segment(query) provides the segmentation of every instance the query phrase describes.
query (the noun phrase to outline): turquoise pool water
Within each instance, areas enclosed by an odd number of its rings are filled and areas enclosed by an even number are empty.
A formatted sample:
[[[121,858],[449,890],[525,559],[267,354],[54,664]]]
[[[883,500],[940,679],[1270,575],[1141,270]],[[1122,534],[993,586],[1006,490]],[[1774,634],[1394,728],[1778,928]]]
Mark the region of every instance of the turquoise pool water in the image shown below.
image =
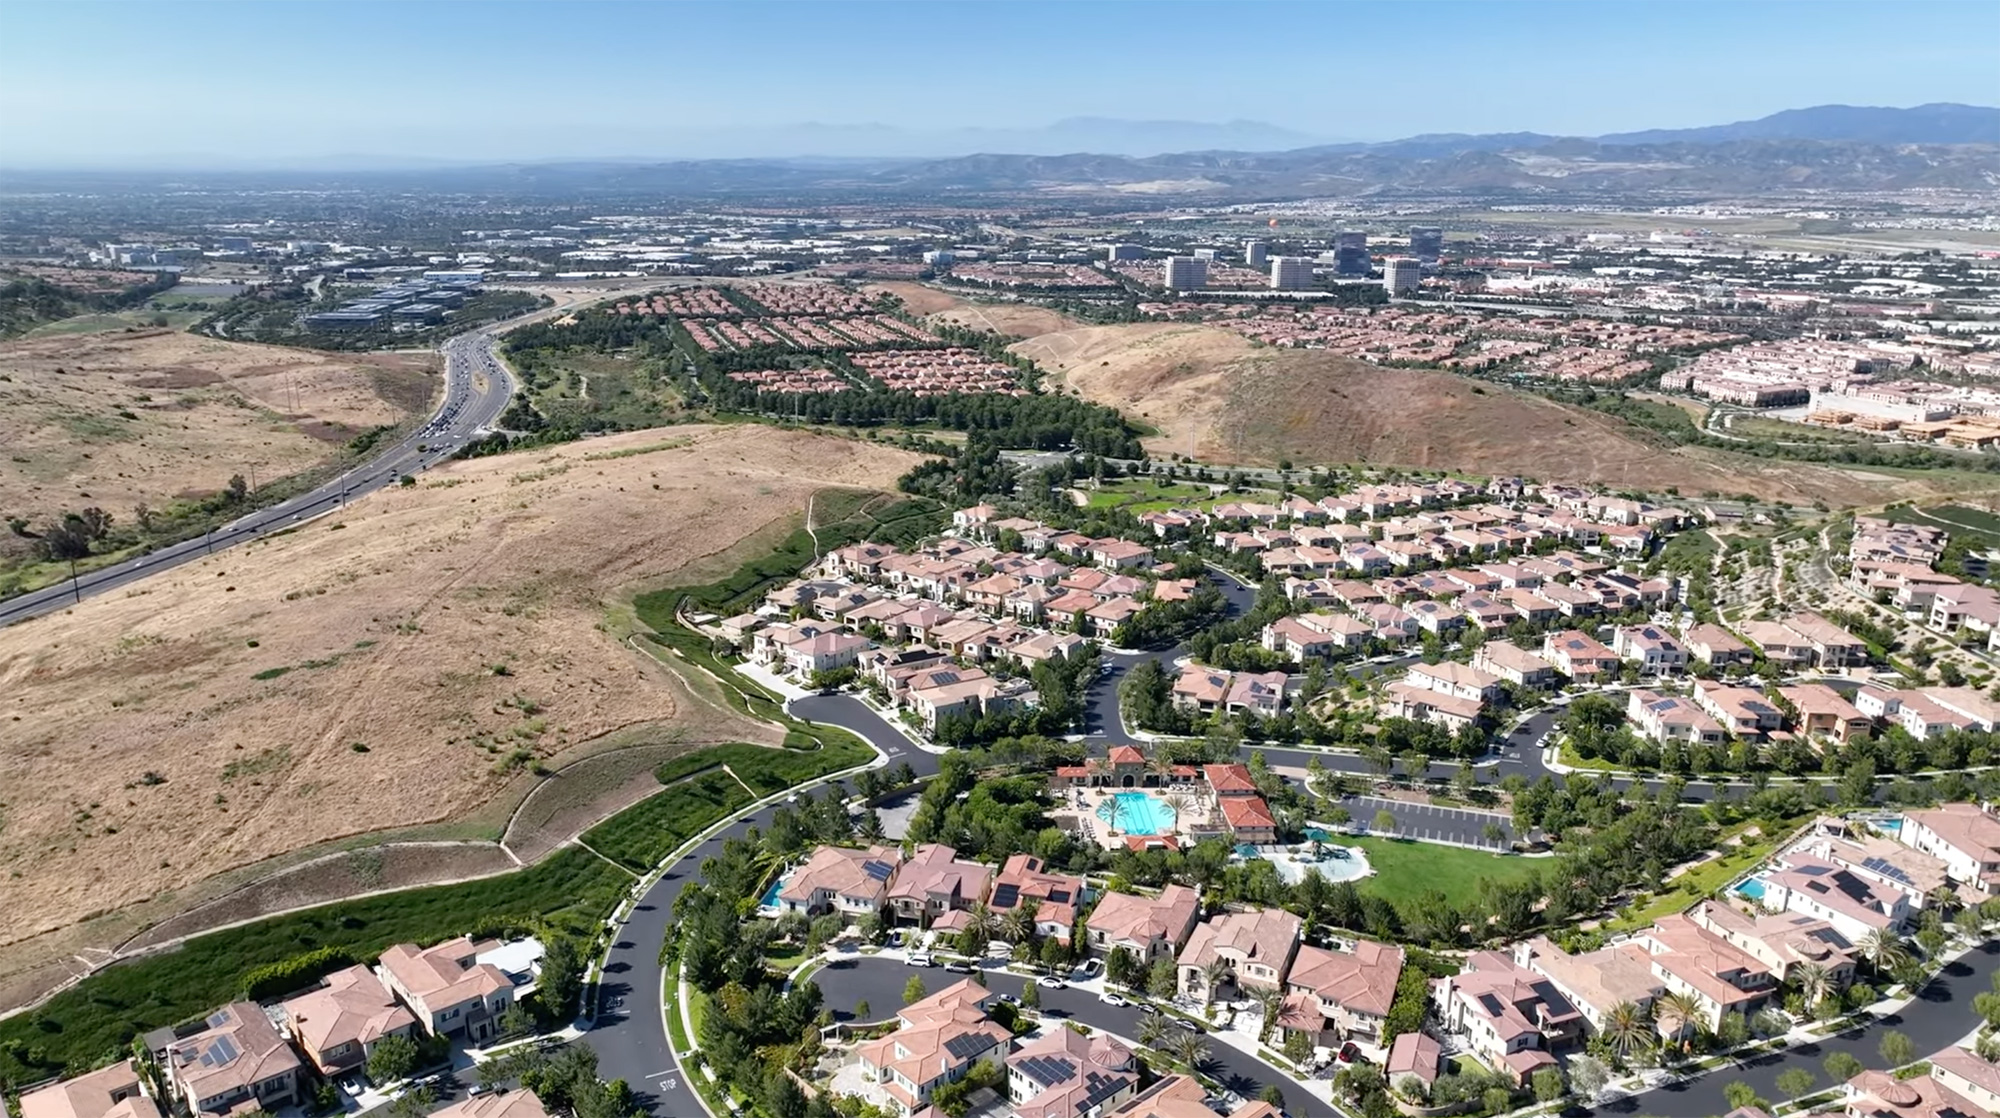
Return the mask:
[[[1152,794],[1135,791],[1116,792],[1112,798],[1101,803],[1097,810],[1097,817],[1126,834],[1146,836],[1172,833],[1175,821],[1174,809]]]
[[[760,899],[760,905],[764,907],[776,907],[778,903],[778,896],[785,882],[782,876],[773,881]]]
[[[1754,900],[1761,900],[1765,891],[1764,883],[1751,878],[1739,884],[1734,891],[1741,896]]]

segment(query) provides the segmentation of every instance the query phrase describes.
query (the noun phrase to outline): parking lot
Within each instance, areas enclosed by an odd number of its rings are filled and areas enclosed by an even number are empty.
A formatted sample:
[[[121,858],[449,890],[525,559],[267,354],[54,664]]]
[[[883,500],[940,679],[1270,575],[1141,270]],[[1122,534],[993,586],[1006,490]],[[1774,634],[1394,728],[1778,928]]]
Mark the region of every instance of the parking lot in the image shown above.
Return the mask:
[[[1344,802],[1356,825],[1373,831],[1373,821],[1378,812],[1386,810],[1398,821],[1394,836],[1422,841],[1448,842],[1490,849],[1506,849],[1513,839],[1510,815],[1502,813],[1426,804],[1363,795],[1348,797]],[[1503,836],[1496,842],[1484,833],[1488,825],[1499,825]]]

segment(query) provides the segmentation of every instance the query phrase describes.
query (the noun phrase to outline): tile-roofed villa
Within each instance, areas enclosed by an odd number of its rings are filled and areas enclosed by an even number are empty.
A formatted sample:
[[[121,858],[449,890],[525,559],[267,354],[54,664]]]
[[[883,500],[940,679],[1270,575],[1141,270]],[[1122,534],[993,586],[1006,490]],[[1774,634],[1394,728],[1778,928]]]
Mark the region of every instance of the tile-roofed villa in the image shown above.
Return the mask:
[[[1896,835],[1902,843],[1943,860],[1948,877],[1973,897],[2000,896],[2000,817],[1971,803],[1952,803],[1933,809],[1908,812]]]
[[[22,1094],[19,1099],[18,1118],[159,1118],[160,1112],[156,1102],[142,1093],[140,1079],[132,1061],[128,1059],[107,1067]]]
[[[962,1078],[977,1061],[996,1051],[1004,1052],[1013,1035],[988,1017],[985,1006],[997,995],[967,978],[904,1008],[897,1013],[898,1030],[860,1045],[856,1052],[863,1067],[874,1074],[902,1114],[909,1114],[926,1104],[936,1086]]]
[[[1553,1062],[1546,1053],[1560,1049],[1580,1037],[1584,1016],[1547,977],[1521,966],[1503,952],[1481,951],[1468,956],[1465,972],[1439,980],[1433,991],[1439,1014],[1448,1028],[1466,1035],[1474,1052],[1491,1065],[1504,1068],[1523,1082],[1534,1066]],[[1535,1054],[1525,1059],[1509,1059],[1525,1053]]]
[[[1330,950],[1309,945],[1299,946],[1284,984],[1288,993],[1286,1028],[1294,1029],[1293,1017],[1316,1042],[1360,1036],[1372,1040],[1379,1039],[1405,962],[1402,948],[1363,939],[1355,941],[1349,951]]]
[[[1182,994],[1198,992],[1214,1001],[1219,991],[1245,988],[1282,989],[1304,926],[1299,917],[1281,909],[1257,909],[1222,913],[1197,926],[1176,960]],[[1228,972],[1212,985],[1205,968],[1219,960],[1227,964]]]
[[[1163,1077],[1128,1100],[1104,1114],[1101,1118],[1218,1118],[1217,1113],[1206,1104],[1210,1092],[1199,1080],[1187,1075],[1176,1074]],[[1266,1101],[1244,1102],[1228,1113],[1227,1118],[1279,1118],[1280,1111]]]
[[[232,1003],[207,1017],[205,1030],[172,1042],[163,1065],[170,1083],[190,1110],[198,1114],[219,1114],[260,1109],[269,1112],[298,1101],[298,1087],[303,1064],[260,1005],[249,1001]]]
[[[534,1091],[525,1088],[503,1093],[491,1093],[466,1099],[433,1112],[429,1118],[551,1118],[545,1106]]]
[[[479,956],[500,946],[492,941],[475,942],[468,937],[460,937],[423,950],[412,944],[396,944],[382,954],[378,973],[417,1018],[419,1024],[434,1035],[461,1036],[475,1042],[496,1033],[498,1016],[513,1003],[514,983],[500,967],[478,961]]]
[[[1087,1036],[1068,1027],[1057,1027],[1006,1056],[1008,1100],[1013,1104],[1015,1118],[1093,1118],[1135,1094],[1140,1083],[1134,1054],[1123,1042],[1103,1034]]]
[[[385,1036],[398,1035],[414,1038],[417,1023],[413,1015],[396,1001],[382,981],[368,967],[356,965],[327,975],[320,987],[282,1002],[284,1021],[307,1056],[324,1074],[344,1071],[364,1064],[375,1044]]]
[[[877,845],[862,849],[828,846],[819,847],[788,878],[778,894],[778,901],[787,911],[813,915],[833,910],[847,915],[861,915],[879,911],[887,895],[891,881],[902,859],[899,849]]]
[[[940,844],[926,844],[918,848],[896,873],[886,896],[889,912],[899,921],[928,925],[949,912],[969,910],[988,895],[993,872],[990,866],[958,859],[954,848]]]
[[[1080,877],[1048,872],[1042,859],[1023,853],[1010,856],[995,878],[988,908],[996,914],[1011,912],[1029,899],[1037,902],[1036,923],[1042,934],[1052,936],[1065,943],[1069,941],[1077,912],[1084,899],[1084,883]]]
[[[1193,888],[1179,884],[1169,884],[1156,896],[1112,892],[1102,896],[1085,923],[1091,950],[1107,953],[1114,948],[1122,946],[1143,962],[1174,955],[1187,940],[1200,913],[1199,895]]]

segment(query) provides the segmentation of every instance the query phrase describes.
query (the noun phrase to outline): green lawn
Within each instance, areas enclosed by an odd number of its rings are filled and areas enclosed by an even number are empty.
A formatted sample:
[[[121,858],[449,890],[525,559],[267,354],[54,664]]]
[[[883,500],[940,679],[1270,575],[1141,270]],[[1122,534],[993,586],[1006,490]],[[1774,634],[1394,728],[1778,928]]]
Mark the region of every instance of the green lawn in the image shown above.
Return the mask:
[[[1210,497],[1210,488],[1204,484],[1174,483],[1148,478],[1144,479],[1124,479],[1105,482],[1101,488],[1083,490],[1089,494],[1089,507],[1096,509],[1127,508],[1133,511],[1145,511],[1136,507],[1142,503],[1155,509],[1169,508],[1188,501],[1204,500]]]
[[[1478,897],[1478,881],[1489,878],[1506,881],[1519,880],[1551,863],[1546,860],[1488,853],[1463,848],[1372,836],[1356,838],[1343,836],[1336,839],[1339,845],[1362,847],[1377,873],[1361,882],[1359,889],[1399,904],[1434,888],[1443,891],[1454,903],[1463,906]]]
[[[1724,854],[1673,879],[1672,885],[1619,912],[1604,928],[1608,935],[1648,926],[1660,917],[1686,909],[1698,901],[1709,897],[1733,880],[1761,862],[1775,849],[1777,841],[1767,835],[1748,839],[1734,847],[1720,846],[1733,835],[1722,835],[1717,841]],[[1789,834],[1797,821],[1787,822],[1776,834]]]

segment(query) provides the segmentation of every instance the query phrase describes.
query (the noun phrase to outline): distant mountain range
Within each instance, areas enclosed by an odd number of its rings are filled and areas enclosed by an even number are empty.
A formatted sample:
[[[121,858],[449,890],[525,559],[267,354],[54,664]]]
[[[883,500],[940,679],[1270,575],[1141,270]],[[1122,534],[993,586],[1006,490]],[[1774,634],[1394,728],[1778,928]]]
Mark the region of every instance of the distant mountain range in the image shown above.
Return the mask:
[[[917,134],[889,128],[806,125],[797,134],[825,141],[810,158],[607,159],[340,171],[327,167],[267,172],[172,172],[175,183],[300,182],[499,192],[542,198],[809,194],[834,195],[1023,193],[1062,196],[1180,197],[1192,201],[1421,194],[1514,194],[1545,198],[1656,192],[1725,196],[1780,190],[1888,190],[1918,188],[2000,191],[2000,108],[1933,103],[1906,109],[1830,105],[1792,110],[1734,124],[1578,138],[1529,133],[1423,135],[1381,143],[1344,142],[1297,146],[1303,134],[1255,122],[1119,121],[1079,116],[1042,129]],[[162,173],[0,173],[0,187],[44,188],[65,183],[139,187],[162,181]],[[986,152],[939,158],[881,150],[904,143],[924,149],[948,136],[953,147],[977,142]]]

